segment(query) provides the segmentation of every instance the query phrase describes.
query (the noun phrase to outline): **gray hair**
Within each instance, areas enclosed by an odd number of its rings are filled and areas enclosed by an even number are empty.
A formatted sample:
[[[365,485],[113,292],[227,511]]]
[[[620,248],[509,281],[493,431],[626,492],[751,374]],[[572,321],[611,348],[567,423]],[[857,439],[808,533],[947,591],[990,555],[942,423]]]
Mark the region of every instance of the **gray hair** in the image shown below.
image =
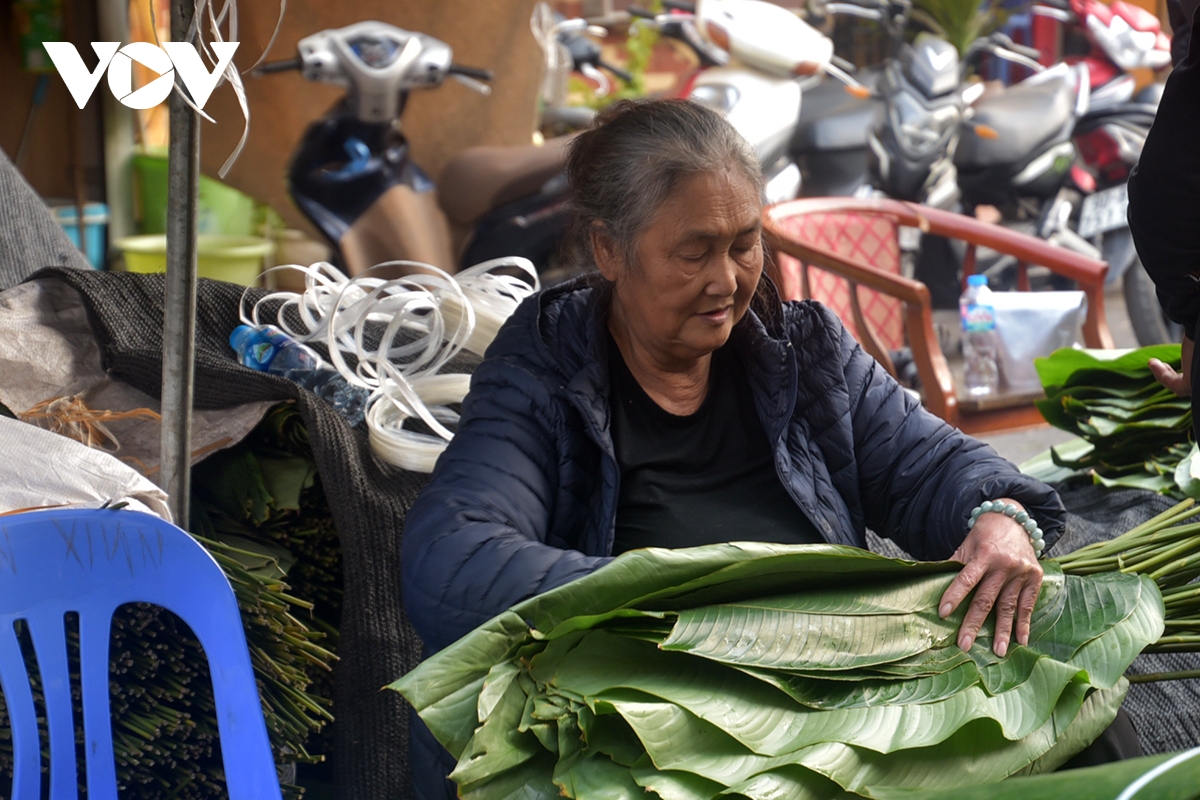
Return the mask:
[[[571,146],[567,169],[574,211],[573,241],[579,250],[578,256],[591,261],[590,231],[599,223],[631,266],[636,264],[636,243],[642,231],[679,182],[697,173],[735,171],[743,175],[761,196],[764,182],[757,156],[747,141],[719,113],[689,100],[619,101],[599,115],[594,126],[577,137]]]

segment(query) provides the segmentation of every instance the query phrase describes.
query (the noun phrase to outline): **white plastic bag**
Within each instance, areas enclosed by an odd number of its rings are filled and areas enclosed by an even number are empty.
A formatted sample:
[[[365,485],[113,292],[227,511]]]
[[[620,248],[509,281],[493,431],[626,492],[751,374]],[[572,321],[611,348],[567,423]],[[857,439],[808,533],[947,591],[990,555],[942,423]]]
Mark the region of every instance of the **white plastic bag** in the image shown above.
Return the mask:
[[[172,522],[166,493],[131,467],[105,452],[88,447],[69,438],[8,417],[0,417],[0,451],[5,455],[0,461],[0,514],[49,507],[97,508],[124,502],[131,509],[153,514]]]
[[[1087,298],[1083,291],[1052,291],[1024,292],[993,292],[992,299],[1000,345],[998,357],[1001,379],[1005,394],[1037,394],[1043,389],[1033,362],[1034,358],[1048,355],[1058,349],[1073,346],[1087,311]]]

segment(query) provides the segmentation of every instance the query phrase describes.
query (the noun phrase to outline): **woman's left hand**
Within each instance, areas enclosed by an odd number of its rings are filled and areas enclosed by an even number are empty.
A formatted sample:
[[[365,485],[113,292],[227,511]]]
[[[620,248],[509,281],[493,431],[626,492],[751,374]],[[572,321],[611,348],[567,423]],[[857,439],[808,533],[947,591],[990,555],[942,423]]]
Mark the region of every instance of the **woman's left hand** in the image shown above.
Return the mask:
[[[1014,632],[1018,643],[1028,644],[1031,617],[1044,575],[1028,533],[1014,519],[999,513],[987,513],[982,515],[951,558],[963,563],[964,567],[942,596],[938,611],[942,618],[949,616],[971,592],[976,590],[959,631],[958,644],[963,651],[970,648],[990,611],[995,607],[996,615],[993,649],[998,657],[1006,654]],[[1020,504],[1004,498],[1007,503]]]

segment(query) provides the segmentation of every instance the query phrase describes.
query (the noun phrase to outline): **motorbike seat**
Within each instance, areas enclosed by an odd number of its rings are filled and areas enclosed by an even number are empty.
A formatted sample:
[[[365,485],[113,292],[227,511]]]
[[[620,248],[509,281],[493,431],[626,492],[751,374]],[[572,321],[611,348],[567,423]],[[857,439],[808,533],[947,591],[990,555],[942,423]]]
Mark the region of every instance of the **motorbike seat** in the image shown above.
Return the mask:
[[[480,146],[466,149],[451,159],[442,172],[438,187],[438,203],[452,223],[469,226],[489,211],[499,206],[536,193],[548,181],[564,170],[570,137],[557,137],[546,141],[544,145]]]
[[[802,105],[801,120],[794,138],[794,151],[802,153],[861,148],[867,147],[869,133],[882,117],[883,107],[881,102],[871,99],[866,100],[848,97],[848,102],[814,115],[805,115]]]
[[[875,99],[861,99],[848,94],[843,84],[833,79],[827,79],[819,85],[803,93],[799,123],[792,141],[792,153],[812,153],[834,150],[867,148],[869,134],[883,114],[883,103]],[[873,90],[878,82],[878,71],[864,71],[859,77],[861,82]]]
[[[1061,133],[1074,115],[1076,91],[1069,77],[1032,84],[1020,83],[1009,88],[983,97],[975,105],[974,123],[988,126],[999,134],[996,139],[984,139],[969,129],[963,133],[955,155],[955,164],[961,168],[977,168],[1018,163],[1030,155],[1039,147]]]

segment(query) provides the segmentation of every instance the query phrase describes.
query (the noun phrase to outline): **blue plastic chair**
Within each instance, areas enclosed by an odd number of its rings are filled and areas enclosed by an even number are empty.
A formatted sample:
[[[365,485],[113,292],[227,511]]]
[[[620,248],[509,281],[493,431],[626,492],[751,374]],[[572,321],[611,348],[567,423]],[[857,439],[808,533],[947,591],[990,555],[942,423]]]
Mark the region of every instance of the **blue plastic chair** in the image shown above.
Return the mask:
[[[64,615],[70,611],[79,614],[80,664],[88,798],[95,800],[117,799],[109,699],[109,642],[112,613],[121,605],[141,601],[170,609],[192,628],[209,660],[228,794],[231,800],[279,800],[281,793],[235,595],[222,570],[200,544],[178,528],[146,513],[112,510],[52,510],[0,517],[0,682],[11,721],[14,755],[13,800],[36,800],[40,797],[41,767],[38,726],[28,675],[14,628],[15,620],[25,620],[31,634],[44,691],[49,742],[50,800],[77,798],[76,746],[72,714]]]

